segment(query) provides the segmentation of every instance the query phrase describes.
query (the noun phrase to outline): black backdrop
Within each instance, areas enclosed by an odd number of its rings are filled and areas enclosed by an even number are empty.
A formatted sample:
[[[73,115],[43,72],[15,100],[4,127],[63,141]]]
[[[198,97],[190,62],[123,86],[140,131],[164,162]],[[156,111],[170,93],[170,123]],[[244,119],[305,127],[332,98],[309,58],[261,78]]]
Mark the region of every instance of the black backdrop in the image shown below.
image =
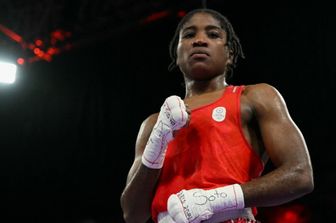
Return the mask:
[[[0,146],[1,202],[4,208],[1,218],[9,222],[21,220],[25,222],[122,222],[119,198],[124,185],[128,170],[132,162],[136,135],[142,121],[150,114],[157,111],[165,98],[173,93],[183,97],[182,75],[177,72],[167,72],[169,62],[168,45],[176,26],[178,18],[169,17],[144,26],[133,27],[106,40],[70,51],[55,58],[51,63],[39,62],[20,67],[16,83],[10,86],[0,85]],[[227,8],[221,3],[210,5],[228,16],[241,40],[246,56],[246,60],[240,60],[233,77],[229,82],[233,84],[250,84],[266,82],[275,86],[283,95],[293,118],[305,136],[311,156],[315,175],[315,188],[314,192],[289,204],[299,204],[305,207],[304,215],[308,215],[312,222],[320,222],[333,219],[333,214],[336,210],[334,185],[336,180],[332,131],[335,123],[333,112],[336,66],[333,60],[336,47],[336,16],[324,7],[309,6],[305,7],[270,7],[264,10],[258,7],[242,9],[238,6]],[[275,208],[260,208],[260,218],[267,222],[267,213],[274,213]],[[273,168],[270,163],[266,169]]]

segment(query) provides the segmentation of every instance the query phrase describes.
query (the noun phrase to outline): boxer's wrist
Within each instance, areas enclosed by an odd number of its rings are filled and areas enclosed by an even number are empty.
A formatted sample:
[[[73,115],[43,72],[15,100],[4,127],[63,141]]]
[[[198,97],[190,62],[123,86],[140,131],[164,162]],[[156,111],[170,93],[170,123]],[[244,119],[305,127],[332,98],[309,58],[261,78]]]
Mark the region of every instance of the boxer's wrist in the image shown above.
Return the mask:
[[[161,134],[153,129],[146,146],[144,152],[142,156],[142,163],[149,168],[154,169],[158,169],[162,168],[164,161],[164,159],[168,142],[172,139],[172,131],[164,133],[164,135],[161,131]]]
[[[222,187],[209,190],[205,192],[210,204],[210,206],[214,213],[221,212],[226,210],[243,209],[245,206],[244,201],[244,197],[243,192],[240,185],[238,184],[232,184],[234,185],[230,185]]]

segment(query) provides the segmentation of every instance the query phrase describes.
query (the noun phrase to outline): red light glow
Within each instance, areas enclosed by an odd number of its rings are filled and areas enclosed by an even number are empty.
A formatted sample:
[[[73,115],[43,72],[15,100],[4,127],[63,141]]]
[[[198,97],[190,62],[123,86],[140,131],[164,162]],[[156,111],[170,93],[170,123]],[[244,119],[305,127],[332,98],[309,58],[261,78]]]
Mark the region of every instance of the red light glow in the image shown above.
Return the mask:
[[[6,27],[0,24],[0,31],[2,32],[10,38],[15,41],[19,43],[21,43],[23,41],[22,37],[13,31]]]
[[[310,217],[311,217],[309,209],[305,206],[301,204],[287,204],[289,205],[285,205],[277,207],[272,208],[272,210],[269,209],[269,212],[265,212],[262,221],[263,222],[284,223],[282,222],[291,223],[310,223]]]
[[[157,12],[150,15],[143,20],[142,23],[147,24],[145,23],[150,23],[163,18],[168,16],[169,15],[169,11],[160,11],[162,12]]]
[[[35,52],[33,53],[37,55],[40,54],[41,50],[38,48],[34,48],[33,52]]]
[[[179,16],[177,17],[184,17],[186,14],[186,12],[182,10],[180,10],[177,15]]]
[[[25,62],[26,61],[22,58],[18,58],[17,61],[17,62],[19,65],[23,65]]]
[[[40,46],[39,47],[43,45],[43,41],[39,39],[38,38],[35,42],[36,46]]]

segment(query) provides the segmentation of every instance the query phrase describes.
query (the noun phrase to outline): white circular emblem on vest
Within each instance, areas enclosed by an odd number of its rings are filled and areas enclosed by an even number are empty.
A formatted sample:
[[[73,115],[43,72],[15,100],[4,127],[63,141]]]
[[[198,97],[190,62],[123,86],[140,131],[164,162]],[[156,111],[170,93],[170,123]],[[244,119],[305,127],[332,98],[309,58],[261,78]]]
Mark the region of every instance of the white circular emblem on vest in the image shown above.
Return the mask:
[[[220,122],[224,121],[226,114],[226,109],[223,107],[218,107],[214,108],[212,113],[212,117],[215,121]]]

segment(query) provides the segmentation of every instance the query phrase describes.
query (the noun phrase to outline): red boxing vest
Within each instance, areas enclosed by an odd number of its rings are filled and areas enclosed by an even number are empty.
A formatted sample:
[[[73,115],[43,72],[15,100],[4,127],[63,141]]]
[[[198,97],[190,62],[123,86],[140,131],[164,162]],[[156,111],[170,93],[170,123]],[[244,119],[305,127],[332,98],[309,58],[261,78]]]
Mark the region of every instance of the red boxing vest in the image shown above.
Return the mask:
[[[264,166],[261,160],[251,147],[245,138],[241,127],[240,104],[240,96],[245,86],[230,86],[226,87],[221,98],[214,102],[191,111],[191,121],[188,127],[180,130],[172,141],[169,143],[164,163],[152,203],[152,218],[157,223],[157,215],[161,212],[167,211],[167,201],[169,196],[184,189],[191,189],[195,188],[210,189],[237,183],[241,184],[261,175]]]

